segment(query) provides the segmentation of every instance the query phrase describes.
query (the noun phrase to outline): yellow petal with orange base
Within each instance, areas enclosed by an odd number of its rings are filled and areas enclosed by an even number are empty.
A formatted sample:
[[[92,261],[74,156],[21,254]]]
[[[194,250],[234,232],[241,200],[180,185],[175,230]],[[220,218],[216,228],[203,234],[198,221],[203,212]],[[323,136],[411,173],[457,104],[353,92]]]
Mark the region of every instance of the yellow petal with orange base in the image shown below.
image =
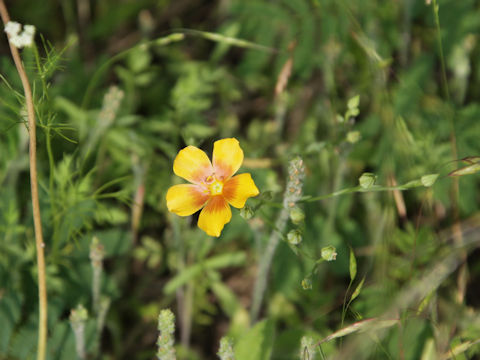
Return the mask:
[[[193,183],[201,183],[202,181],[213,173],[213,168],[207,155],[201,150],[193,146],[188,146],[181,150],[177,155],[174,161],[173,169],[175,174]]]
[[[238,171],[243,161],[244,157],[243,151],[240,147],[238,140],[234,138],[228,138],[219,140],[214,143],[213,156],[213,165],[217,179],[221,180],[225,180],[229,178]]]
[[[217,195],[210,198],[207,204],[201,212],[199,218],[198,222],[198,226],[209,235],[212,236],[219,237],[224,226],[224,225],[230,221],[232,216],[230,207],[225,199],[221,195]]]
[[[233,206],[237,208],[243,208],[247,199],[258,195],[259,191],[249,173],[245,173],[233,177],[225,182],[223,189],[223,194],[228,203]]]
[[[189,216],[196,212],[203,207],[210,197],[207,194],[203,193],[201,188],[197,185],[185,184],[171,186],[166,194],[167,207],[169,211],[181,216]]]

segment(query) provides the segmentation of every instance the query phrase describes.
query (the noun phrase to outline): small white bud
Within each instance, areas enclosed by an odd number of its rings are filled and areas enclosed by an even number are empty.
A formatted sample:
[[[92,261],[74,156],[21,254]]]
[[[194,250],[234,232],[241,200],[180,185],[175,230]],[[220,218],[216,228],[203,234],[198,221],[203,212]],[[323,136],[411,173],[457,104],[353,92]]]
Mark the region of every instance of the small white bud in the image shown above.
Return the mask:
[[[26,33],[24,30],[20,36],[21,40],[20,41],[23,47],[28,47],[32,46],[33,42],[33,38],[34,34]]]
[[[5,27],[5,31],[9,36],[9,40],[11,44],[20,49],[24,47],[28,47],[32,45],[35,32],[35,27],[32,25],[25,25],[23,30],[20,34],[21,27],[20,23],[9,21]]]
[[[21,25],[18,22],[10,21],[6,24],[4,30],[10,37],[14,37],[18,35],[19,34],[21,29]]]
[[[36,30],[35,27],[36,26],[30,25],[25,25],[24,28],[24,33],[32,36],[34,35]]]
[[[23,38],[22,40],[21,36],[17,35],[18,36],[14,36],[10,37],[10,43],[14,45],[15,47],[20,49],[21,48],[23,47]]]

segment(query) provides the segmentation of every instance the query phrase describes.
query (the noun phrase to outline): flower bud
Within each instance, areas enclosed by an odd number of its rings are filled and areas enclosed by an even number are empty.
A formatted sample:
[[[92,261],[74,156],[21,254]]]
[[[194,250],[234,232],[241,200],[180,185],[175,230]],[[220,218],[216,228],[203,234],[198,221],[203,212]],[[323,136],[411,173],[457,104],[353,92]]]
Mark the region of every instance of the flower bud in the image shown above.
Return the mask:
[[[248,220],[252,218],[254,214],[254,212],[252,208],[250,206],[246,205],[244,207],[240,209],[240,216],[246,220]]]
[[[26,47],[32,46],[35,33],[35,27],[32,25],[25,25],[21,33],[21,24],[14,22],[10,21],[5,26],[4,30],[9,36],[9,40],[11,44],[19,49]]]
[[[305,215],[303,211],[298,207],[295,207],[290,210],[290,218],[293,223],[297,225],[301,224],[304,220],[305,219]]]
[[[273,198],[273,192],[271,191],[265,191],[260,194],[260,199],[266,201],[271,201]]]
[[[311,290],[312,288],[312,283],[311,279],[307,277],[302,280],[301,284],[304,290]]]
[[[234,360],[235,358],[233,347],[233,340],[227,337],[222,337],[220,341],[220,346],[219,350],[217,354],[221,360]]]
[[[363,173],[359,179],[359,183],[362,188],[364,189],[368,189],[372,187],[375,184],[377,177],[375,174],[371,173]]]
[[[297,245],[301,243],[302,239],[302,235],[300,230],[296,229],[295,230],[291,230],[287,235],[287,239],[290,244],[293,245]]]
[[[336,260],[337,253],[336,252],[336,248],[330,245],[331,246],[329,246],[322,248],[321,252],[321,256],[324,260],[329,261]]]
[[[76,309],[72,309],[70,313],[69,320],[73,323],[78,323],[86,321],[88,318],[88,312],[83,305],[79,304]]]
[[[361,139],[361,135],[359,131],[349,131],[346,136],[347,143],[348,142],[352,144],[354,144],[356,143]]]
[[[69,317],[70,325],[74,333],[76,346],[76,350],[78,357],[82,359],[86,359],[85,342],[85,333],[86,323],[88,319],[88,314],[87,310],[82,306],[84,305],[79,304],[76,309],[72,309]]]
[[[17,22],[11,21],[9,21],[6,25],[4,29],[5,32],[11,37],[18,36],[21,30],[21,24]]]

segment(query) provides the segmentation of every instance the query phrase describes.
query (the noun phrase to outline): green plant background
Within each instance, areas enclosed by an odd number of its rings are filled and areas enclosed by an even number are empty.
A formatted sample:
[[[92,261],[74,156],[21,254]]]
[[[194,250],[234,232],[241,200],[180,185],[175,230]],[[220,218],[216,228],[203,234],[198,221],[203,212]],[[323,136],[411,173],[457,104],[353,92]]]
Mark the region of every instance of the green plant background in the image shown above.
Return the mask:
[[[464,164],[456,160],[480,155],[480,4],[473,0],[438,0],[439,28],[436,24],[434,6],[423,1],[343,0],[174,0],[32,1],[22,0],[8,3],[12,19],[37,28],[36,47],[21,51],[33,87],[38,125],[38,160],[41,208],[46,247],[49,324],[48,359],[74,359],[75,339],[69,323],[70,310],[84,304],[90,314],[85,326],[86,349],[92,359],[150,359],[155,356],[159,310],[170,307],[177,317],[177,359],[214,359],[222,336],[232,337],[237,359],[300,359],[300,338],[306,335],[318,341],[355,322],[370,318],[395,320],[394,324],[335,338],[316,348],[316,358],[407,359],[474,359],[479,353],[480,324],[479,175],[446,176]],[[0,359],[32,359],[37,346],[37,275],[28,169],[28,138],[21,85],[3,35],[0,46]],[[172,171],[173,159],[182,147],[193,144],[211,154],[214,140],[227,137],[238,138],[247,158],[240,172],[250,172],[263,195],[247,202],[257,210],[247,221],[235,209],[220,238],[209,238],[196,227],[196,217],[181,218],[167,212],[165,194],[170,185],[182,182]],[[248,317],[261,256],[272,234],[287,180],[288,162],[299,155],[305,164],[304,195],[314,197],[357,186],[361,173],[372,172],[380,185],[404,184],[428,174],[441,174],[432,187],[419,186],[395,195],[391,191],[352,193],[323,200],[299,202],[306,218],[300,226],[289,221],[281,239],[291,230],[301,230],[302,243],[295,247],[282,240],[275,252],[258,324],[254,325]],[[105,250],[100,294],[111,302],[101,334],[96,331],[92,294],[92,268],[89,256],[90,243],[96,235]],[[336,261],[317,263],[323,247],[336,247]],[[280,76],[289,79],[285,89],[277,95],[274,88]],[[291,76],[285,74],[286,62],[292,61]],[[301,286],[305,278],[311,279],[311,290]],[[359,106],[350,102],[359,94]]]

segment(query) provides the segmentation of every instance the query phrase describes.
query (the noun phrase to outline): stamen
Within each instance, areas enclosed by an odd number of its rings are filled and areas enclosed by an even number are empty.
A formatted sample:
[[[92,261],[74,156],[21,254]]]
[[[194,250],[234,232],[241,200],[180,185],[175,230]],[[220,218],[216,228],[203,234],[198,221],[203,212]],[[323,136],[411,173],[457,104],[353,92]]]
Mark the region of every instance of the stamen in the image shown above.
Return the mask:
[[[223,190],[223,183],[215,180],[210,186],[210,191],[211,195],[218,195],[222,194]]]

